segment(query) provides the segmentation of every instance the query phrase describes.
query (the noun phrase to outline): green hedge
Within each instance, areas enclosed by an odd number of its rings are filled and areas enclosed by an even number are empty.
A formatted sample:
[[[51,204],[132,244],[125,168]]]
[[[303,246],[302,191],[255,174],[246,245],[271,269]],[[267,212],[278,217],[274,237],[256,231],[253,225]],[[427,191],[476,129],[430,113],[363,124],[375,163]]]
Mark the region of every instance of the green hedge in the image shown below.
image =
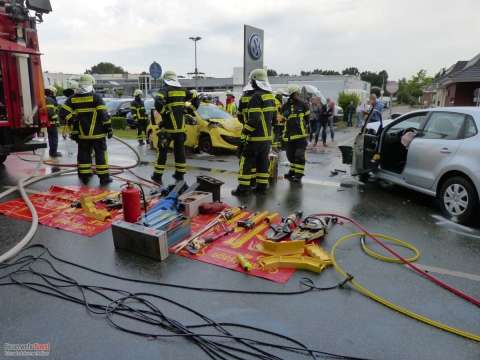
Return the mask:
[[[120,117],[116,116],[111,118],[112,128],[114,129],[118,129],[123,130],[127,128],[127,119],[123,117]]]
[[[341,106],[345,115],[347,112],[347,108],[351,101],[353,101],[353,104],[355,108],[357,107],[360,102],[360,98],[357,94],[344,92],[343,91],[339,93],[338,101],[338,105]]]

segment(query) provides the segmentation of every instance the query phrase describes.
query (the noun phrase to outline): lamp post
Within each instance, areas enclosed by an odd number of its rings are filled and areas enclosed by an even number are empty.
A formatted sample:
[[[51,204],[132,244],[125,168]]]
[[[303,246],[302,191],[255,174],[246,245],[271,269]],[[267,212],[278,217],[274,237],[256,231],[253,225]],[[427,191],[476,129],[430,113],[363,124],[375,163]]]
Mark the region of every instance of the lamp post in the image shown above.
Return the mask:
[[[195,68],[193,73],[195,81],[195,87],[198,91],[198,75],[202,73],[200,73],[198,72],[197,61],[197,42],[201,40],[202,38],[199,36],[192,37],[194,36],[188,38],[194,42],[195,56]],[[191,72],[190,74],[192,74]]]

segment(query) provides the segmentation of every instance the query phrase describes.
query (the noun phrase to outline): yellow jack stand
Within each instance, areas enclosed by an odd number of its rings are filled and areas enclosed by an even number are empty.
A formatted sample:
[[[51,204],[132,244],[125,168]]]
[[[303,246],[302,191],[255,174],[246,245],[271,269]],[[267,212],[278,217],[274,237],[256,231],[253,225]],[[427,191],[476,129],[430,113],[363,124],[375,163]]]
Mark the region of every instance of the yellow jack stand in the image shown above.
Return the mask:
[[[111,213],[106,210],[96,208],[95,203],[109,196],[110,194],[109,192],[105,192],[98,195],[92,196],[81,196],[80,201],[82,208],[88,216],[100,221],[104,221],[108,218],[111,218]]]

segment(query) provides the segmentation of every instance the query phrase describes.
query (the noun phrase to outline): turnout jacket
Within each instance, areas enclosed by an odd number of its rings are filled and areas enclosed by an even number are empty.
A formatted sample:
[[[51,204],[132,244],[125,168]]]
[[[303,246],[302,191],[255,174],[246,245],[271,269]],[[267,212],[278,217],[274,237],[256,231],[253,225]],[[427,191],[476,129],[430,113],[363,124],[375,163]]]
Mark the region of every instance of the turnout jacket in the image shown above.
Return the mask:
[[[168,133],[186,133],[184,116],[185,112],[185,105],[186,101],[190,101],[195,108],[198,108],[199,104],[198,97],[194,96],[194,93],[182,87],[176,87],[168,85],[165,85],[157,94],[155,98],[155,108],[162,116],[162,122],[158,125]]]
[[[132,116],[135,121],[144,120],[148,118],[145,107],[144,102],[141,98],[136,97],[131,103],[130,107],[131,107]]]
[[[58,105],[57,101],[55,97],[46,96],[46,103],[48,118],[50,126],[51,127],[58,127],[59,125],[58,110]]]
[[[276,119],[277,113],[277,109],[275,103],[275,96],[270,92],[259,89],[254,91],[248,106],[248,117],[244,124],[242,132],[242,139],[243,139],[249,142],[272,142],[272,125]]]
[[[248,116],[248,106],[252,96],[253,92],[254,91],[247,91],[242,94],[242,95],[239,101],[239,105],[237,111],[237,116],[239,121],[243,124],[244,124]]]
[[[68,98],[60,109],[59,117],[67,122],[65,123],[73,125],[71,135],[76,136],[82,140],[92,140],[105,138],[107,134],[111,132],[111,120],[104,102],[101,96],[95,93],[92,92],[83,94],[75,94]]]
[[[295,140],[304,139],[308,137],[308,131],[307,131],[310,112],[308,106],[302,101],[289,99],[287,103],[284,105],[283,112],[286,118],[284,129],[283,140],[286,141],[291,141]]]

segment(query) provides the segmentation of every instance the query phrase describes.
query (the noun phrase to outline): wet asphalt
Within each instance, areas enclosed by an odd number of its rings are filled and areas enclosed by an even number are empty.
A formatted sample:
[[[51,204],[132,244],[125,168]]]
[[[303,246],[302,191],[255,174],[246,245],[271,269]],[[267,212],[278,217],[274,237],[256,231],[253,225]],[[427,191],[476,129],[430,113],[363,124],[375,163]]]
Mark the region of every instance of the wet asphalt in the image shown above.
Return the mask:
[[[280,178],[267,194],[237,199],[229,194],[236,184],[237,159],[232,155],[193,154],[189,156],[187,182],[192,183],[197,175],[206,174],[223,180],[222,200],[232,205],[242,204],[253,210],[271,210],[287,215],[301,209],[306,214],[333,212],[353,217],[372,231],[386,234],[409,241],[421,251],[420,264],[428,267],[439,278],[475,297],[480,297],[480,229],[460,227],[442,218],[434,199],[403,189],[373,182],[362,185],[343,173],[331,176],[333,169],[349,170],[342,162],[338,148],[331,146],[308,152],[306,174],[302,185],[293,185]],[[238,322],[283,333],[323,351],[373,359],[480,359],[480,345],[472,341],[435,329],[391,311],[349,288],[284,297],[209,293],[142,285],[103,278],[93,274],[60,266],[78,279],[89,284],[103,284],[133,291],[155,292],[182,302],[218,321]],[[89,315],[83,307],[39,294],[18,286],[0,287],[0,343],[50,343],[52,359],[208,359],[206,355],[185,339],[153,340],[117,331],[102,318]],[[284,286],[221,268],[171,255],[163,264],[142,257],[114,250],[110,230],[91,238],[41,226],[32,242],[46,245],[57,255],[103,271],[141,279],[207,287],[281,291],[300,289],[299,280],[308,275],[318,286],[327,286],[342,280],[332,268],[318,275],[300,271]],[[480,334],[480,311],[475,306],[460,299],[399,265],[380,262],[364,255],[357,241],[345,243],[339,250],[338,259],[345,269],[369,289],[407,308],[452,326]],[[28,231],[29,224],[0,216],[0,254],[11,246]],[[0,185],[11,186],[21,177],[32,172],[34,165],[12,156],[0,170]],[[110,162],[117,164],[129,162],[133,157],[123,146],[111,140],[109,144]],[[352,226],[346,224],[333,227],[323,245],[329,250],[338,238],[355,230]],[[30,189],[45,190],[52,184],[79,185],[75,175],[47,180],[34,185]],[[61,142],[62,162],[74,161],[74,142]],[[352,141],[355,131],[343,130],[337,133],[336,145],[346,144]],[[147,177],[151,176],[151,165],[146,164],[134,169],[137,174]],[[156,153],[143,147],[140,151],[144,162],[153,161]],[[165,308],[170,316],[184,316],[171,307]],[[288,170],[282,157],[279,175]],[[287,355],[286,359],[304,358],[299,355]],[[110,188],[118,188],[122,182],[115,182]],[[165,177],[169,178],[172,170],[170,166]],[[405,256],[409,252],[398,249]],[[89,185],[96,185],[96,178]]]

